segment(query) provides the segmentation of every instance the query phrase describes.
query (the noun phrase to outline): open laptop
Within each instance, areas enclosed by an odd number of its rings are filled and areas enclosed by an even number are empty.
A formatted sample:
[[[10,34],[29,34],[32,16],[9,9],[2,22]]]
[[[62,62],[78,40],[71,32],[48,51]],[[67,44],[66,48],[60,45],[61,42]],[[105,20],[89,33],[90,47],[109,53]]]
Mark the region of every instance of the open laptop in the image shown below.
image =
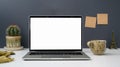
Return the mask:
[[[30,51],[22,58],[25,60],[77,60],[90,59],[83,51],[82,53],[81,40],[81,21],[82,17],[80,16],[30,16],[29,19],[30,19],[29,26],[29,42],[30,46],[29,47]]]

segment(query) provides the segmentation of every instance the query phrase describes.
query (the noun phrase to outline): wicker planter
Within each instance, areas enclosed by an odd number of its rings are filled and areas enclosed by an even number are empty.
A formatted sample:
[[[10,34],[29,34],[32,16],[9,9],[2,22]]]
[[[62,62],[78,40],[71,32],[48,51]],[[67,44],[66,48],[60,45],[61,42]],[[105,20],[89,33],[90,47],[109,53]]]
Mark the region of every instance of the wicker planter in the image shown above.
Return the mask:
[[[23,48],[22,46],[21,48],[21,36],[6,36],[6,45],[5,49],[10,50],[19,50]]]
[[[105,53],[106,47],[106,40],[90,40],[92,41],[88,41],[87,44],[89,48],[90,48],[93,53],[93,54],[98,55],[103,55]]]

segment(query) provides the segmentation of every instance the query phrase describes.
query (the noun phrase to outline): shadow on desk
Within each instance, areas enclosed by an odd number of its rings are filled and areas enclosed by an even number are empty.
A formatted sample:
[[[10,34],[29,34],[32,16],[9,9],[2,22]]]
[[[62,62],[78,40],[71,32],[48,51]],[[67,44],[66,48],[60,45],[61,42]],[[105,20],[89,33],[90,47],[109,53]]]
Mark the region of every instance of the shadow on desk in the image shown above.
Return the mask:
[[[114,53],[106,53],[103,55],[107,56],[111,56],[120,55],[120,54]]]

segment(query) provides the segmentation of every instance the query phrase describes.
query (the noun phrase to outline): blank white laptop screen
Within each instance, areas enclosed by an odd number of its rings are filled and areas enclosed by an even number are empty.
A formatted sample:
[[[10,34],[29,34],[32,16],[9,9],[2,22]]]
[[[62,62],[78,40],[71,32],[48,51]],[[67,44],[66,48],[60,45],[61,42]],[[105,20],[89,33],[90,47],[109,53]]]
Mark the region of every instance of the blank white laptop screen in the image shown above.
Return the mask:
[[[33,50],[56,50],[54,49],[61,50],[77,49],[81,49],[81,17],[67,17],[69,18],[65,17],[66,18],[60,17],[55,18],[57,17],[30,17],[30,29],[31,27],[30,36],[30,49]]]

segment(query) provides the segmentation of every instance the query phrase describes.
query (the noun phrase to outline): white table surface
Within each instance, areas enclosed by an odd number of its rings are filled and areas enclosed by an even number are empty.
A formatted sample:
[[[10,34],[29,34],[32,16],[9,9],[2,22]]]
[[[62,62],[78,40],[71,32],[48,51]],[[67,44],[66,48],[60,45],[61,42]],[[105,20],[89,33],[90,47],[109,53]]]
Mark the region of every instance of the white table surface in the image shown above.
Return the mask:
[[[7,63],[0,64],[0,67],[35,67],[33,66],[38,67],[120,67],[120,49],[110,49],[112,50],[108,49],[106,50],[105,55],[97,56],[99,55],[93,55],[91,51],[89,50],[91,49],[84,48],[83,50],[87,55],[91,57],[91,60],[86,60],[88,61],[83,60],[77,61],[25,61],[21,58],[30,50],[26,49],[18,51],[15,51],[16,54],[12,56],[11,57],[15,59],[14,61]],[[4,50],[2,49],[0,49],[0,50]]]

